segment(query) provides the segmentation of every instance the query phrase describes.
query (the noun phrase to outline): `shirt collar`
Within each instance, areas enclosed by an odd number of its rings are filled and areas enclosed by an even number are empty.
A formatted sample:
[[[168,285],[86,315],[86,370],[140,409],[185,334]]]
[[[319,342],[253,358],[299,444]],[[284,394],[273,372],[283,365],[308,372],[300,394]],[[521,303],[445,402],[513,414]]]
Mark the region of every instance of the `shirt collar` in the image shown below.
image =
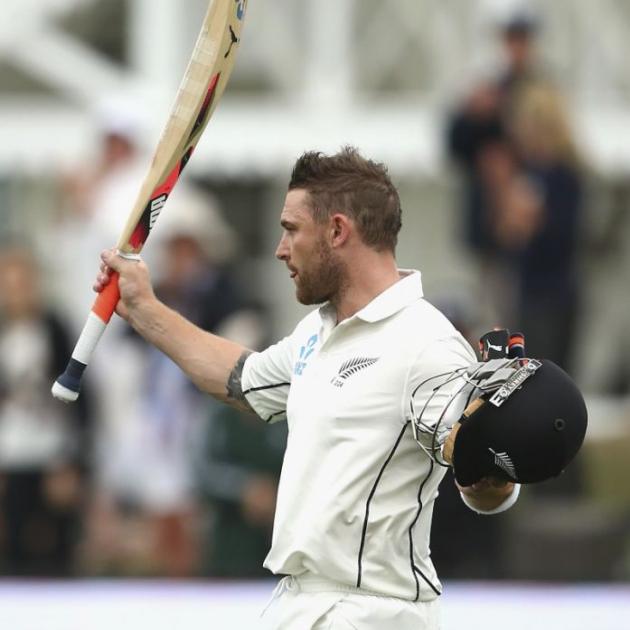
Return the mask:
[[[423,297],[421,274],[419,270],[399,269],[400,279],[387,289],[377,296],[350,319],[357,318],[369,323],[373,323],[387,318]],[[324,322],[334,317],[331,306],[327,303],[320,308],[320,314]]]

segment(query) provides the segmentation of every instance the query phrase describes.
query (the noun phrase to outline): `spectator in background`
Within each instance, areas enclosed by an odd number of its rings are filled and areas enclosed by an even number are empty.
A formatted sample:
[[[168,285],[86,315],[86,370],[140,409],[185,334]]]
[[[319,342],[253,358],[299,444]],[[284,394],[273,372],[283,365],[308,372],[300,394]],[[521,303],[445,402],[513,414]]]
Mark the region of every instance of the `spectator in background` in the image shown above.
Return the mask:
[[[261,565],[270,545],[278,479],[285,446],[285,427],[262,427],[249,416],[202,396],[194,389],[194,399],[203,405],[195,421],[195,445],[190,445],[186,455],[195,465],[193,475],[198,504],[201,496],[208,503],[210,519],[200,550],[203,557],[201,565],[197,567],[203,574],[220,577],[249,577],[265,575]],[[233,260],[237,250],[234,236],[203,198],[200,203],[187,203],[180,212],[170,214],[156,230],[155,236],[163,255],[158,267],[156,293],[168,304],[205,329],[253,348],[263,348],[266,334],[259,308],[245,300],[227,264]],[[178,367],[152,347],[150,351],[165,371],[177,370],[180,387],[193,394],[193,388]]]
[[[153,347],[146,347],[148,367],[143,395],[146,417],[150,425],[146,446],[152,448],[153,461],[145,492],[147,507],[152,516],[160,554],[170,557],[168,575],[190,575],[205,570],[200,559],[203,543],[200,539],[199,521],[203,488],[199,481],[195,463],[207,454],[200,452],[200,444],[213,444],[212,424],[219,421],[217,408],[191,384],[184,374],[170,359]],[[251,347],[260,347],[264,336],[262,319],[256,306],[246,301],[228,266],[236,251],[235,236],[222,219],[218,209],[207,196],[189,195],[184,199],[178,198],[179,204],[175,211],[164,217],[154,236],[160,259],[155,290],[160,299],[202,328]],[[216,528],[210,528],[208,538],[213,542],[217,535]],[[220,484],[222,469],[217,469],[213,481]],[[211,503],[211,510],[221,512],[219,507]],[[181,567],[175,567],[177,557],[181,559]],[[197,532],[190,525],[197,519]]]
[[[25,248],[13,246],[0,251],[0,570],[5,574],[21,576],[70,576],[74,570],[74,556],[82,514],[83,496],[86,489],[89,458],[90,417],[86,406],[90,392],[85,392],[77,406],[66,406],[50,398],[50,384],[63,369],[71,350],[64,324],[45,307],[39,287],[39,271],[31,253]]]
[[[198,508],[201,494],[209,504],[210,521],[203,544],[203,564],[197,567],[203,574],[221,577],[252,577],[265,575],[262,563],[270,545],[278,481],[286,438],[286,428],[262,426],[248,415],[201,396],[175,364],[153,347],[148,350],[152,367],[146,399],[154,410],[149,415],[154,423],[159,418],[163,427],[173,426],[176,421],[190,423],[191,444],[180,446],[180,457],[186,460],[190,487],[195,493]],[[187,198],[185,203],[163,218],[155,230],[156,244],[162,255],[157,262],[156,294],[167,304],[204,329],[252,348],[262,348],[266,337],[260,310],[246,301],[228,265],[234,258],[237,251],[234,235],[220,218],[219,211],[204,198]],[[164,452],[155,461],[161,473],[151,476],[151,485],[158,479],[178,479],[174,471],[165,466]],[[189,400],[196,408],[173,413],[173,403]],[[195,461],[195,470],[191,473],[190,461]]]
[[[500,24],[498,32],[502,46],[504,66],[495,77],[483,80],[473,87],[462,103],[454,111],[448,123],[447,136],[447,149],[464,176],[461,204],[466,243],[479,260],[481,278],[479,292],[480,300],[490,319],[489,325],[509,326],[513,324],[516,299],[512,266],[506,263],[505,254],[495,235],[495,228],[497,197],[509,197],[513,193],[527,202],[531,195],[522,184],[508,126],[509,117],[519,90],[532,81],[543,81],[544,73],[537,61],[535,42],[538,29],[538,22],[529,14],[519,13],[510,16],[508,20]]]
[[[492,245],[492,255],[487,254],[483,262],[481,283],[489,293],[487,299],[493,305],[495,316],[499,318],[493,322],[513,330],[522,328],[522,317],[518,310],[521,303],[520,294],[521,285],[518,272],[520,254],[542,221],[542,209],[540,193],[523,169],[511,137],[487,146],[480,161],[479,170],[483,187],[482,200],[487,223],[485,227],[486,238]]]
[[[56,273],[51,275],[52,280],[58,277],[60,284],[56,289],[57,294],[63,296],[60,305],[79,331],[94,300],[90,290],[92,279],[90,262],[102,248],[117,242],[129,212],[133,205],[147,170],[149,159],[141,149],[142,119],[130,102],[110,100],[101,104],[94,114],[94,121],[97,132],[95,155],[61,177],[63,215],[52,237],[57,243],[53,264],[60,266]],[[124,328],[119,324],[113,324],[118,329]],[[69,285],[73,291],[66,290]]]
[[[214,516],[210,535],[207,539],[204,573],[211,576],[240,578],[263,577],[268,575],[262,565],[270,547],[279,476],[286,444],[286,426],[282,423],[266,426],[250,415],[241,413],[216,402],[212,409],[205,446],[199,461],[199,473],[202,490],[212,504]]]
[[[53,283],[57,281],[53,294],[60,298],[59,306],[73,324],[76,334],[82,328],[94,298],[90,290],[94,256],[102,247],[117,241],[129,211],[133,205],[147,169],[148,162],[140,148],[142,120],[132,104],[123,100],[111,99],[101,103],[93,113],[96,136],[94,155],[60,177],[63,214],[51,238],[55,243],[54,272],[49,275]],[[91,362],[90,371],[95,387],[98,420],[94,438],[94,494],[89,497],[85,535],[80,547],[80,559],[83,571],[98,573],[117,572],[117,557],[133,558],[138,547],[144,547],[147,536],[133,532],[134,515],[133,510],[125,511],[127,530],[122,534],[121,520],[113,517],[120,514],[109,490],[120,482],[111,471],[120,471],[120,477],[129,472],[122,463],[133,459],[138,454],[130,444],[137,444],[138,383],[142,373],[142,359],[135,343],[131,344],[125,323],[114,317],[108,328],[106,338]],[[124,501],[125,508],[132,505]]]
[[[186,576],[205,570],[200,561],[204,517],[196,475],[201,444],[215,454],[212,442],[214,412],[171,361],[136,338],[121,319],[113,320],[89,370],[98,384],[101,417],[96,446],[96,490],[90,503],[87,536],[81,549],[85,572],[93,574],[136,574]],[[156,276],[156,289],[162,299],[201,327],[256,349],[261,344],[264,331],[260,311],[245,302],[228,266],[237,250],[234,235],[222,218],[217,207],[185,181],[180,181],[153,231],[145,256],[150,259]],[[56,275],[73,287],[86,287],[67,296],[63,304],[81,326],[91,304],[92,266],[83,263],[92,259],[96,253],[116,241],[149,164],[140,148],[141,120],[129,102],[109,101],[97,110],[98,145],[94,166],[82,167],[63,179],[67,214],[57,234],[63,269]],[[275,492],[267,482],[259,497],[269,497]],[[217,496],[215,487],[204,491],[212,504]],[[217,523],[220,519],[223,501],[217,510]],[[223,487],[227,482],[217,477],[216,482]]]
[[[448,130],[448,148],[464,174],[463,203],[467,242],[479,260],[479,302],[487,318],[484,327],[498,326],[524,332],[528,354],[551,359],[570,372],[580,298],[577,271],[578,231],[583,194],[579,161],[571,133],[566,109],[559,93],[536,60],[535,41],[538,25],[531,16],[514,15],[500,28],[506,67],[494,79],[480,83],[451,117]],[[536,492],[544,494],[575,494],[581,486],[581,468],[576,463],[568,474],[539,486]]]
[[[512,253],[516,270],[518,294],[518,327],[526,333],[528,351],[533,355],[548,358],[569,370],[580,302],[577,260],[583,188],[580,162],[570,128],[567,111],[558,92],[545,84],[532,84],[521,89],[510,116],[510,128],[515,149],[526,184],[538,198],[538,203],[503,204],[497,225],[496,237],[503,248]]]
[[[212,430],[215,410],[172,361],[128,331],[117,343],[124,346],[128,373],[110,376],[112,392],[119,392],[107,401],[103,428],[99,443],[101,483],[91,511],[90,536],[85,548],[87,570],[92,573],[143,574],[179,577],[195,575],[206,570],[202,560],[203,536],[214,537],[212,529],[203,519],[215,512],[212,500],[208,510],[204,508],[198,467],[207,447],[212,448]],[[264,333],[261,315],[256,306],[245,301],[229,267],[236,250],[235,237],[211,199],[188,186],[177,189],[153,232],[151,246],[155,260],[156,292],[163,301],[203,328],[253,347],[261,345]]]
[[[558,92],[548,85],[531,83],[521,88],[515,99],[509,121],[509,130],[515,162],[513,178],[506,178],[506,188],[494,188],[494,237],[503,262],[513,270],[516,297],[513,321],[507,324],[509,328],[522,330],[525,334],[527,355],[551,359],[570,372],[580,300],[580,281],[578,277],[578,242],[583,191],[580,162],[571,132],[566,109]],[[539,495],[576,496],[583,488],[582,469],[579,458],[569,471],[557,478],[538,485],[531,492]]]
[[[484,201],[486,185],[484,181],[484,162],[487,152],[493,150],[498,144],[510,142],[507,127],[507,123],[514,99],[519,89],[531,81],[539,81],[544,73],[536,63],[535,38],[538,26],[532,16],[517,13],[500,26],[500,35],[503,46],[505,67],[494,79],[485,80],[474,86],[462,104],[454,112],[449,122],[447,142],[450,155],[462,169],[465,179],[463,209],[466,220],[466,236],[468,244],[481,256],[494,253],[494,242],[488,228],[491,223]]]
[[[536,62],[534,40],[538,26],[531,16],[518,14],[511,17],[500,29],[507,67],[494,80],[481,83],[455,113],[450,123],[448,139],[451,154],[462,168],[465,176],[464,201],[468,243],[480,258],[482,303],[490,304],[492,321],[487,324],[523,330],[526,335],[528,350],[535,355],[552,359],[566,369],[570,369],[570,355],[579,304],[576,265],[577,234],[582,196],[579,162],[569,127],[568,116],[559,93]]]

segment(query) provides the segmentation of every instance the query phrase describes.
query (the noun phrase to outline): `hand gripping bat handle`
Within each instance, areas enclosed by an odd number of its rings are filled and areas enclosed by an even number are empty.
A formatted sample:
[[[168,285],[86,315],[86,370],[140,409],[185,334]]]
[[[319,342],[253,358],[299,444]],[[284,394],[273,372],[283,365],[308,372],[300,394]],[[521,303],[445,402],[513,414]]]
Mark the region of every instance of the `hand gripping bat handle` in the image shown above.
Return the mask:
[[[109,282],[99,294],[94,303],[65,370],[54,383],[51,390],[54,397],[65,402],[71,402],[76,401],[79,395],[81,384],[81,379],[86,368],[102,335],[114,312],[120,297],[118,282],[118,273],[113,272]]]

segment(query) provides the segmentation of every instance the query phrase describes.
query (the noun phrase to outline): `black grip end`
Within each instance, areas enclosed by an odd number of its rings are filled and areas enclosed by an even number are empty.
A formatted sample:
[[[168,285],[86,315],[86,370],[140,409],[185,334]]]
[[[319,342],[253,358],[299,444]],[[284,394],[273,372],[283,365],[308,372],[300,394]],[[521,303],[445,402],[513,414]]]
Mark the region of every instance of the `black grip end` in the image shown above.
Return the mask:
[[[57,380],[58,383],[65,388],[74,392],[79,393],[81,386],[81,379],[87,365],[71,358],[64,372]]]

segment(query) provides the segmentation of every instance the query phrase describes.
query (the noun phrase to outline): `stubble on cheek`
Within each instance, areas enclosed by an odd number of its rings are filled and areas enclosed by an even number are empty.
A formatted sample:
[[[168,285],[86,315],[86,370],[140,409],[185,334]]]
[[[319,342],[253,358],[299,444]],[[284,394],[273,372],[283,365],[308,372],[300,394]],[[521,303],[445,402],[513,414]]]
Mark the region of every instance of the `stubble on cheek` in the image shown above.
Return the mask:
[[[309,269],[303,268],[296,278],[296,296],[299,302],[305,305],[320,304],[332,299],[338,294],[342,285],[343,266],[333,252],[324,242],[320,242],[313,256]]]

